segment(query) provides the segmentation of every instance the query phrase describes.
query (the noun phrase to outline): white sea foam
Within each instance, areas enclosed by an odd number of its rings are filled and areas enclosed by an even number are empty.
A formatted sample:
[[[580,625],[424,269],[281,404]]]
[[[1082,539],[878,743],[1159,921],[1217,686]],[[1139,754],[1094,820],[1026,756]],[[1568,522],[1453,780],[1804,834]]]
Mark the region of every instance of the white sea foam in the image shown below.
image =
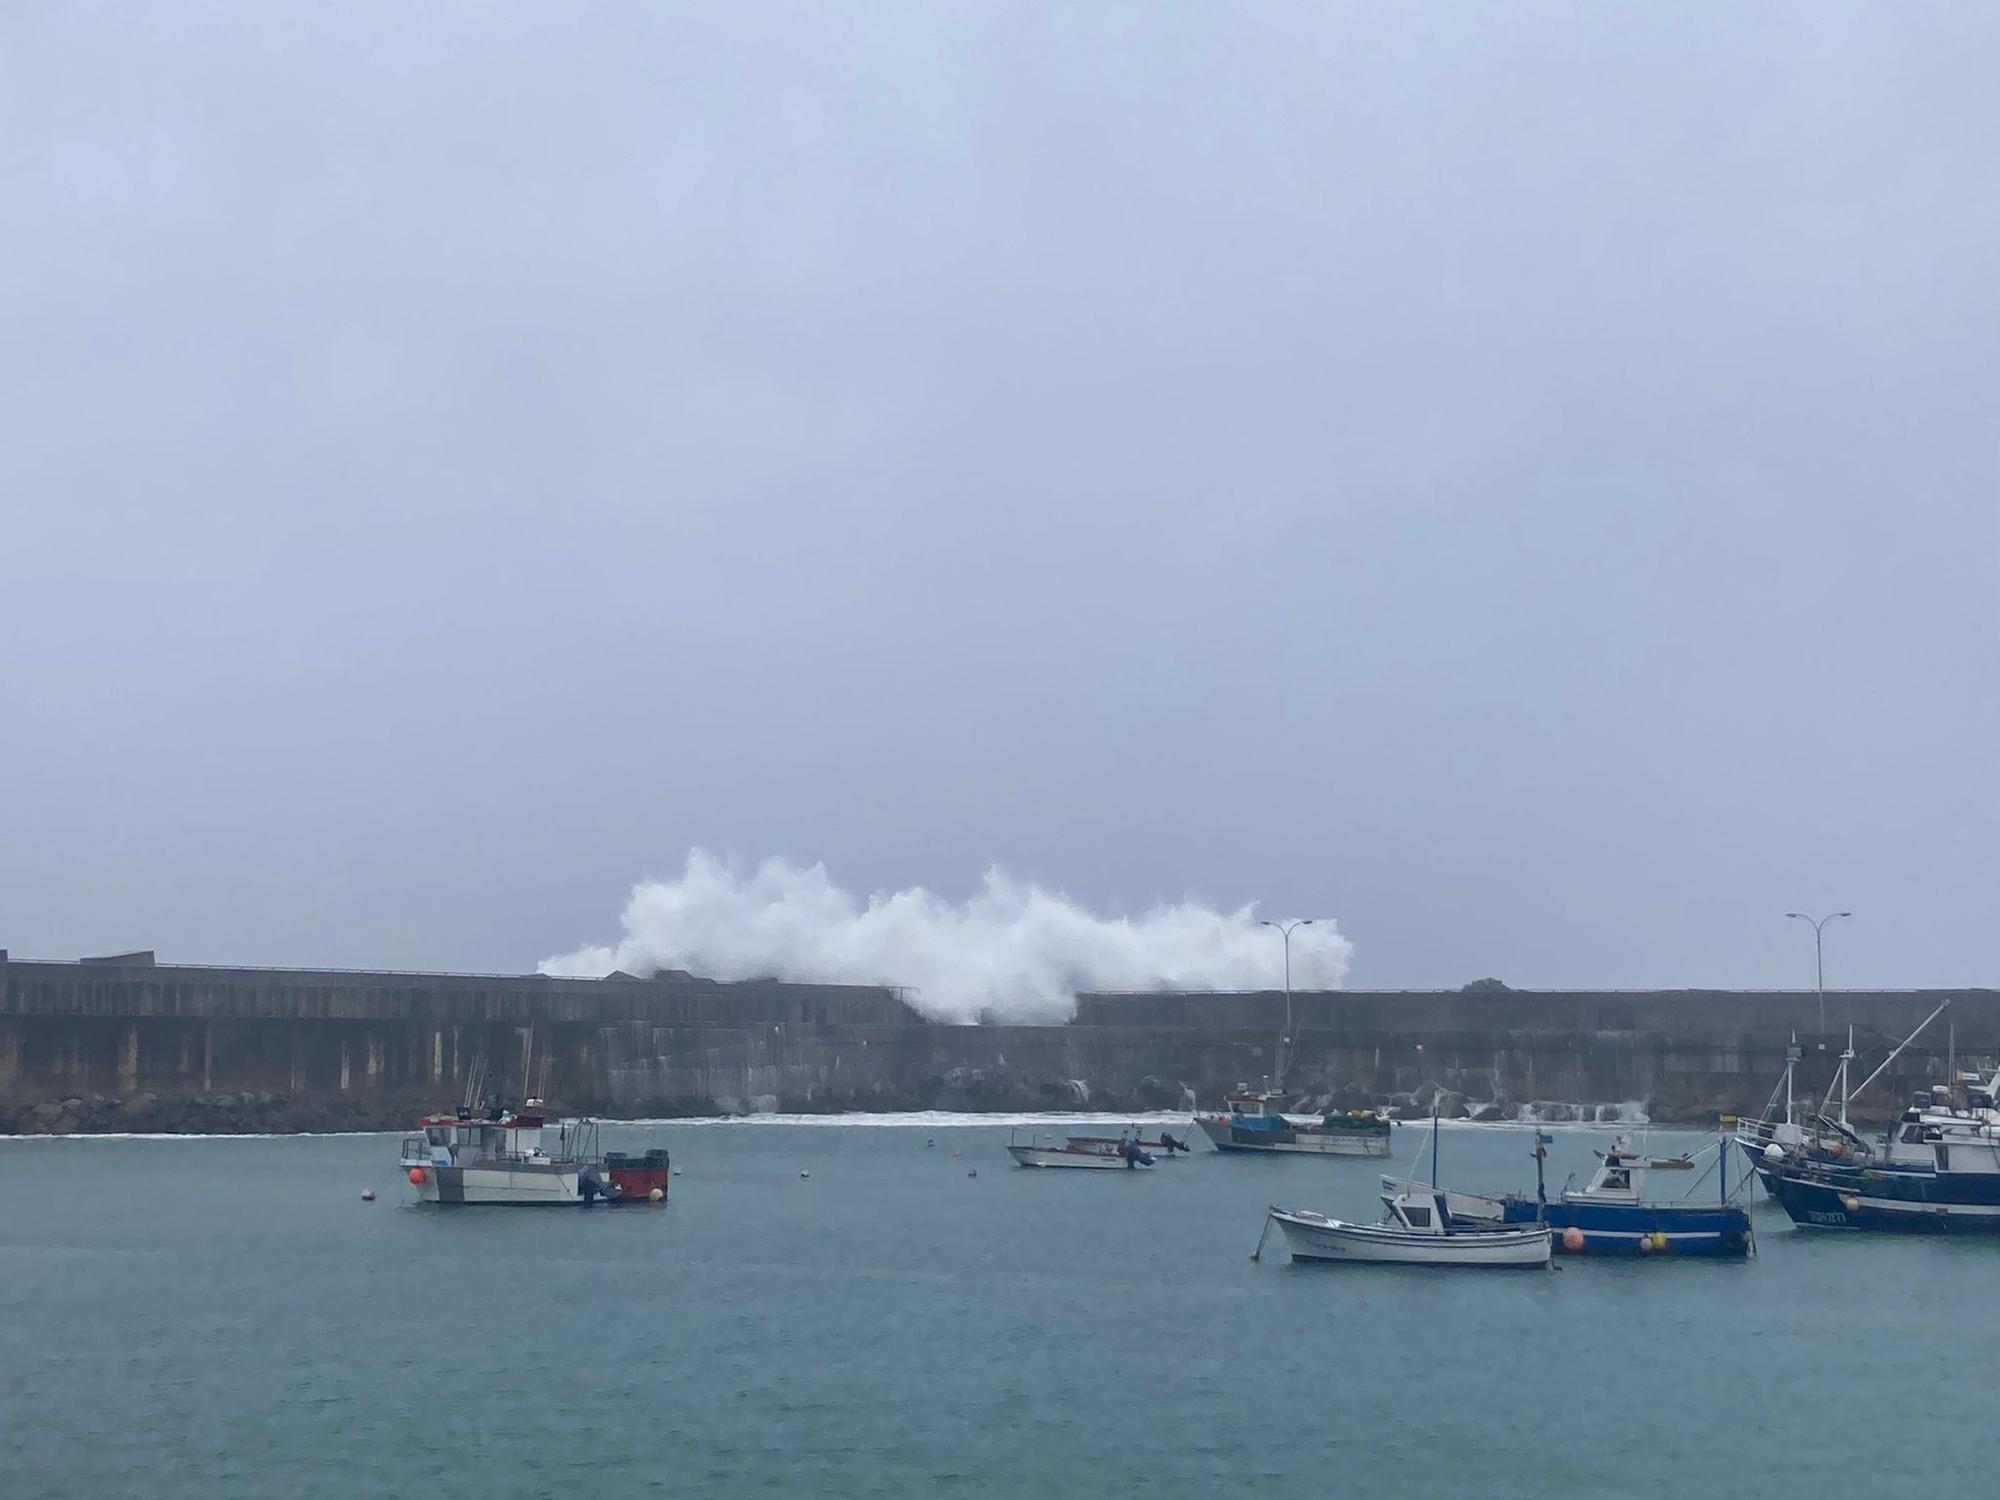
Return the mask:
[[[774,1114],[604,1121],[605,1128],[760,1125],[934,1129],[993,1127],[1042,1127],[1147,1125],[1190,1121],[1190,1110],[1123,1113],[991,1113],[924,1111],[906,1113]]]
[[[1275,988],[1284,981],[1284,948],[1276,933],[1260,925],[1254,903],[1225,912],[1191,901],[1161,905],[1136,918],[1098,916],[1055,891],[989,869],[977,893],[959,903],[917,887],[859,897],[835,883],[824,869],[771,858],[747,874],[698,849],[676,879],[644,882],[633,889],[622,917],[624,936],[614,944],[586,946],[542,962],[542,973],[593,978],[617,970],[643,975],[671,967],[722,980],[772,978],[807,982],[881,983],[907,987],[911,1004],[931,1019],[966,1023],[987,1014],[1010,1021],[1061,1021],[1071,1016],[1079,990],[1219,990]],[[1327,919],[1296,930],[1291,939],[1292,979],[1297,988],[1334,988],[1347,972],[1352,946]]]
[[[1188,1122],[1193,1112],[1185,1109],[1124,1113],[1090,1112],[1057,1113],[920,1111],[901,1113],[764,1114],[628,1119],[594,1116],[606,1130],[741,1126],[785,1126],[819,1128],[887,1128],[935,1130],[1001,1127],[1118,1127],[1136,1124],[1146,1126]],[[154,1141],[187,1142],[364,1138],[398,1139],[408,1131],[240,1133],[101,1132],[63,1135],[0,1135],[0,1148],[11,1143]],[[1607,1131],[1648,1124],[1641,1107],[1627,1106],[1637,1111],[1621,1120],[1526,1121],[1519,1119],[1486,1123],[1463,1120],[1440,1120],[1442,1129],[1521,1130],[1530,1123],[1550,1131]],[[1399,1122],[1398,1130],[1429,1130],[1429,1119]]]

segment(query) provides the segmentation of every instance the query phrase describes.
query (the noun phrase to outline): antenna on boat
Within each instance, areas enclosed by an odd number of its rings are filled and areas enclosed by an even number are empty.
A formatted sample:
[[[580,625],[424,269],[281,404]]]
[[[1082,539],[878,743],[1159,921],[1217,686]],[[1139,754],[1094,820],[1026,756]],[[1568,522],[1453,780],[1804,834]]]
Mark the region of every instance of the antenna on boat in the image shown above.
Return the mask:
[[[462,1110],[470,1115],[483,1089],[486,1071],[486,1059],[483,1049],[476,1054],[467,1072],[465,1089],[462,1101]]]

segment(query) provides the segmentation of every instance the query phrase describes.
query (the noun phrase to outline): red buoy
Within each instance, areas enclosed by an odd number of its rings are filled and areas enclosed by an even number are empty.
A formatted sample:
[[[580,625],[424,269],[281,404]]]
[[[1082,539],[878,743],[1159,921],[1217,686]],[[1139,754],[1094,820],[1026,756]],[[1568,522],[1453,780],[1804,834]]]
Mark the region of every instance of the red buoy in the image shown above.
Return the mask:
[[[1579,1253],[1585,1248],[1585,1237],[1582,1231],[1574,1225],[1565,1228],[1562,1235],[1562,1246],[1569,1253]]]
[[[426,1170],[420,1166],[414,1166],[409,1169],[408,1180],[414,1186],[421,1186],[426,1180]]]

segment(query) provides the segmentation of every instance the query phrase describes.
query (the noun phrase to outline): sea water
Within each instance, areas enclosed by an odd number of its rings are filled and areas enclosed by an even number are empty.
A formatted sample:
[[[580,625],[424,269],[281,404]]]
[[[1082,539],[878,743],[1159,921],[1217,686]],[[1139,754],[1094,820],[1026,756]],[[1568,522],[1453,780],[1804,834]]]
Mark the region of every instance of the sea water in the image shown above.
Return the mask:
[[[1756,1208],[1757,1256],[1749,1262],[1565,1261],[1557,1272],[1493,1273],[1289,1266],[1278,1235],[1251,1261],[1269,1203],[1374,1219],[1377,1176],[1428,1161],[1421,1128],[1397,1127],[1395,1161],[1217,1156],[1208,1149],[1147,1172],[1067,1173],[1013,1168],[1006,1125],[926,1120],[608,1127],[608,1147],[670,1146],[678,1173],[667,1206],[585,1210],[419,1209],[396,1166],[396,1137],[0,1140],[0,1495],[28,1497],[675,1496],[1127,1496],[1476,1494],[1487,1497],[1951,1493],[1984,1482],[1994,1452],[1984,1331],[2000,1271],[2000,1245],[1795,1231],[1772,1205]],[[1448,1186],[1533,1191],[1531,1130],[1447,1128],[1438,1155]],[[1556,1130],[1549,1185],[1587,1176],[1607,1131]],[[1658,1173],[1661,1190],[1715,1193],[1714,1173]],[[1705,1138],[1654,1130],[1653,1155],[1701,1149]]]

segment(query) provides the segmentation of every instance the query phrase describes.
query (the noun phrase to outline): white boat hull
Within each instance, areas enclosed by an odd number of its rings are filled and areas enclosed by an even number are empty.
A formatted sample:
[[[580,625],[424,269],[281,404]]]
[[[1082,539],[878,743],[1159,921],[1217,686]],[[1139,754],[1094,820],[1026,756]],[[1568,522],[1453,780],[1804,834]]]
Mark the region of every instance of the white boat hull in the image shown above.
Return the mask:
[[[1383,1136],[1331,1135],[1303,1136],[1291,1141],[1266,1143],[1237,1140],[1225,1143],[1212,1137],[1219,1150],[1227,1152],[1255,1152],[1279,1154],[1304,1154],[1349,1157],[1387,1157],[1390,1153],[1389,1139]]]
[[[429,1203],[505,1206],[574,1206],[583,1203],[579,1168],[532,1168],[491,1164],[454,1168],[426,1167],[424,1181],[415,1185],[420,1201]]]
[[[1392,1226],[1352,1224],[1303,1211],[1272,1209],[1269,1218],[1282,1229],[1294,1261],[1478,1268],[1532,1268],[1549,1266],[1552,1253],[1551,1233],[1546,1226],[1509,1230],[1427,1233]]]
[[[1128,1163],[1122,1156],[1092,1152],[1071,1151],[1056,1147],[1010,1145],[1006,1148],[1017,1164],[1024,1167],[1096,1170],[1111,1170],[1146,1169],[1150,1164],[1143,1162]]]

